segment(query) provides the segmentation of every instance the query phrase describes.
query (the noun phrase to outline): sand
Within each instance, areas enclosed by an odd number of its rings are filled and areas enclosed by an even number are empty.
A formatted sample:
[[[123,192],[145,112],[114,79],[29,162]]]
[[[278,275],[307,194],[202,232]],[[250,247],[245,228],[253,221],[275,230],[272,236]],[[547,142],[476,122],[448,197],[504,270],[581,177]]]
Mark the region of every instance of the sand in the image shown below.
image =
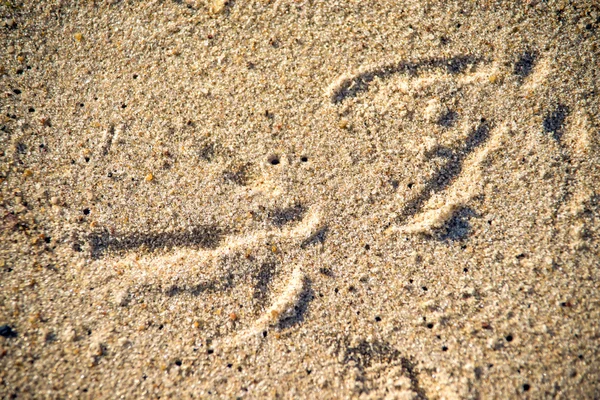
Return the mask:
[[[599,56],[600,8],[595,1],[444,2],[178,1],[5,1],[0,4],[0,398],[371,398],[375,399],[600,398],[600,205]]]

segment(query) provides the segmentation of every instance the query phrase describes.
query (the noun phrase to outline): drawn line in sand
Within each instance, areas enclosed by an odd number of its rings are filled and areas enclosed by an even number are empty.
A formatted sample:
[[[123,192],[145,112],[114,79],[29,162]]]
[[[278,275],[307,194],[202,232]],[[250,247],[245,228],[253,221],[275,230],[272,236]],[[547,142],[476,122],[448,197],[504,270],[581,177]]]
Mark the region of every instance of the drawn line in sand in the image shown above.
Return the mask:
[[[277,229],[256,231],[247,235],[227,235],[214,226],[202,226],[188,232],[136,234],[114,237],[105,232],[89,236],[93,259],[99,260],[109,253],[122,253],[142,247],[152,250],[166,247],[172,249],[168,254],[158,256],[133,254],[117,257],[112,268],[128,271],[132,274],[129,289],[156,286],[170,297],[185,293],[197,295],[228,290],[235,285],[244,283],[240,277],[258,275],[252,268],[259,270],[266,266],[250,267],[236,272],[239,276],[232,276],[229,270],[220,275],[198,283],[206,274],[205,267],[216,260],[257,249],[269,242],[288,241],[284,246],[297,246],[302,249],[324,242],[329,229],[321,220],[321,213],[315,208],[305,210],[302,206],[275,210],[268,217]],[[463,170],[477,164],[485,155],[489,145],[483,150],[478,150],[490,141],[490,124],[483,120],[459,148],[453,149],[454,155],[420,195],[404,207],[405,219],[415,217],[413,223],[406,226],[391,228],[411,232],[418,232],[430,230],[450,217],[458,205],[466,203],[474,194],[454,190]],[[367,90],[371,81],[376,78],[385,78],[394,74],[407,74],[409,83],[418,81],[417,73],[443,70],[451,76],[459,75],[465,84],[481,81],[487,71],[462,75],[468,67],[480,63],[479,59],[469,56],[461,56],[448,59],[432,59],[416,62],[397,63],[363,68],[356,74],[343,76],[330,86],[329,95],[332,103],[337,104],[363,90]],[[237,345],[254,337],[260,340],[264,332],[271,326],[289,326],[297,314],[302,312],[302,303],[310,289],[310,281],[301,265],[290,268],[280,295],[275,297],[267,310],[246,328],[234,335],[225,336],[222,340],[223,345]],[[431,190],[444,190],[448,185],[449,204],[419,214],[420,210],[428,207]],[[441,122],[451,126],[453,116],[448,115]],[[258,283],[267,287],[269,278]],[[181,262],[186,258],[194,262]],[[475,156],[467,157],[475,151]],[[193,245],[198,249],[188,249]]]
[[[297,246],[302,249],[324,242],[329,228],[322,222],[321,213],[315,208],[304,209],[302,205],[275,210],[268,214],[268,219],[276,229],[256,231],[247,235],[226,235],[215,227],[200,227],[186,234],[164,233],[113,238],[106,234],[100,234],[90,237],[93,257],[98,259],[111,251],[123,252],[143,246],[150,248],[196,246],[200,249],[171,250],[168,254],[159,256],[140,256],[133,254],[119,258],[114,264],[134,264],[131,289],[136,281],[142,284],[155,283],[164,288],[164,283],[184,277],[183,281],[196,281],[194,285],[178,284],[169,286],[164,292],[170,296],[186,293],[197,294],[226,290],[235,285],[245,283],[233,279],[228,271],[212,280],[197,283],[204,275],[204,268],[215,260],[264,247],[267,242],[285,242],[280,251],[290,246]],[[386,233],[429,234],[443,226],[461,209],[482,192],[484,181],[482,174],[486,160],[498,149],[509,128],[507,124],[483,120],[464,131],[460,142],[449,147],[440,146],[430,149],[431,155],[444,160],[438,170],[425,183],[418,193],[399,206],[400,215],[395,224],[388,229]],[[461,56],[448,59],[430,59],[425,61],[393,63],[364,67],[354,74],[345,74],[328,87],[327,94],[332,105],[337,106],[362,91],[366,91],[373,80],[390,78],[394,74],[400,74],[405,85],[418,85],[425,81],[432,83],[451,80],[459,85],[491,85],[489,77],[496,73],[496,65],[483,63],[478,57]],[[284,282],[280,294],[274,298],[270,306],[244,329],[220,339],[221,346],[236,346],[256,337],[259,341],[269,328],[287,326],[300,313],[311,284],[303,265],[285,266]],[[269,284],[274,266],[263,263],[236,272],[242,277],[257,277],[259,287],[254,288],[254,296],[261,297]],[[564,120],[562,109],[558,108],[544,121],[544,129],[556,137],[561,133]],[[444,128],[452,127],[457,116],[447,113],[436,121]],[[186,257],[193,259],[193,265],[179,262]],[[466,72],[470,66],[478,66],[474,72]],[[266,271],[262,278],[262,268]]]
[[[356,73],[350,74],[343,74],[327,89],[327,93],[332,103],[337,104],[343,102],[346,98],[354,97],[360,92],[368,90],[371,82],[376,78],[385,79],[394,75],[402,74],[414,77],[420,72],[442,69],[451,74],[456,74],[463,73],[470,66],[481,63],[482,59],[472,56],[458,56],[449,58],[434,58],[418,61],[394,62],[383,64],[368,65],[360,68]]]
[[[188,286],[180,284],[164,284],[168,282],[191,281],[201,280],[204,274],[205,266],[214,261],[238,254],[248,253],[268,243],[285,242],[284,246],[294,246],[302,248],[318,241],[310,239],[327,229],[321,223],[321,212],[314,206],[304,212],[304,217],[294,226],[271,230],[261,230],[245,235],[219,236],[219,231],[215,228],[191,237],[195,238],[192,242],[182,234],[184,241],[177,241],[179,236],[165,233],[146,236],[142,235],[110,239],[106,234],[92,237],[93,242],[92,249],[98,258],[107,250],[115,250],[119,252],[136,248],[147,243],[156,248],[161,248],[165,244],[173,245],[198,244],[206,248],[174,250],[164,255],[140,255],[133,253],[117,258],[111,263],[108,259],[108,266],[116,270],[130,271],[131,281],[125,291],[138,291],[156,285],[169,297],[185,292],[197,295],[206,292],[212,292],[225,290],[236,284],[248,282],[247,278],[234,283],[231,273],[227,271],[219,278]],[[233,337],[233,341],[227,340],[229,345],[261,333],[270,326],[275,325],[282,327],[290,326],[294,318],[301,319],[297,314],[303,311],[299,305],[310,285],[302,266],[294,266],[280,295],[275,298],[269,308],[247,328]],[[269,277],[260,281],[258,272],[247,269],[240,272],[240,277],[252,275],[259,280],[258,285],[268,286]],[[96,260],[106,267],[107,260]],[[181,263],[182,259],[194,260],[191,264],[187,262]]]
[[[481,164],[498,145],[503,129],[495,129],[492,123],[482,118],[478,126],[470,131],[462,143],[454,148],[436,147],[429,156],[439,156],[447,160],[440,168],[423,186],[419,193],[402,206],[396,222],[403,225],[394,225],[385,230],[389,233],[398,232],[408,234],[429,234],[445,225],[455,213],[481,192]],[[490,84],[489,77],[497,70],[494,64],[485,64],[481,58],[470,56],[457,56],[450,58],[436,58],[413,62],[395,62],[384,64],[369,65],[361,68],[355,73],[341,75],[325,92],[333,105],[339,104],[363,91],[368,91],[371,82],[377,79],[387,79],[395,75],[407,75],[403,80],[406,87],[432,81],[444,82],[452,79],[459,85],[479,85]],[[438,125],[448,128],[453,125],[457,115],[450,110],[437,118]],[[466,69],[481,65],[478,71],[467,73]],[[444,191],[446,196],[433,196]]]

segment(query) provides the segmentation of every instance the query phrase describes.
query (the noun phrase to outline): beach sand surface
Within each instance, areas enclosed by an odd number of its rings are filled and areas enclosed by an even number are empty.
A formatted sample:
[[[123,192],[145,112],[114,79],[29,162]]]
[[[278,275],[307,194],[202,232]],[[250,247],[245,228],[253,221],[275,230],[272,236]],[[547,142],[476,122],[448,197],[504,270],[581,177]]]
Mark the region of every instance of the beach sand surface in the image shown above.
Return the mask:
[[[0,5],[0,398],[308,398],[429,399],[544,398],[593,399],[600,398],[600,122],[600,6],[595,1],[400,1],[208,1],[184,0],[42,1],[4,0]]]

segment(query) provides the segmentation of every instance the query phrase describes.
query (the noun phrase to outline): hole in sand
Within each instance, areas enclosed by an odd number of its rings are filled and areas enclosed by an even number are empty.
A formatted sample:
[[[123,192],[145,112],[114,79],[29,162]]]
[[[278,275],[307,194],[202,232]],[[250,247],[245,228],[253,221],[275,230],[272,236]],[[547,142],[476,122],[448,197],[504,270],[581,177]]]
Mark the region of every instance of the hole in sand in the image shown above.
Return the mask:
[[[276,165],[280,164],[280,159],[278,155],[272,155],[268,157],[268,162],[272,165]]]

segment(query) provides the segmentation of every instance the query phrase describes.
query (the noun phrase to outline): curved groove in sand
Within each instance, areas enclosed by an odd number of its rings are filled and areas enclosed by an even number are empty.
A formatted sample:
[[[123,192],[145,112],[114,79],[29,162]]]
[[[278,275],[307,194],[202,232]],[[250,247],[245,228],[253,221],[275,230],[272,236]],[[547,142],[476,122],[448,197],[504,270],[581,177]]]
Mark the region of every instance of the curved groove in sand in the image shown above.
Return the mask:
[[[499,69],[495,64],[483,63],[481,59],[467,56],[460,56],[447,59],[429,59],[418,62],[402,62],[368,65],[360,68],[355,73],[342,75],[327,89],[326,93],[332,103],[337,104],[350,97],[356,96],[358,92],[368,90],[369,84],[375,79],[385,79],[396,74],[409,75],[403,79],[404,86],[427,84],[441,80],[454,79],[459,85],[484,84],[491,82],[489,78]],[[468,155],[464,160],[464,167],[448,188],[442,199],[432,197],[430,193],[426,193],[427,199],[421,198],[413,200],[414,205],[421,209],[416,215],[412,215],[411,221],[401,226],[393,226],[387,229],[385,233],[424,234],[431,234],[433,230],[440,228],[454,215],[455,211],[464,206],[481,192],[481,174],[480,167],[490,152],[497,148],[501,134],[494,128],[490,139],[487,138],[490,128],[484,124],[470,134],[461,150]],[[483,64],[476,72],[465,73],[468,67]],[[433,71],[441,70],[445,72],[443,76],[433,75]],[[416,75],[422,70],[430,72],[421,76]],[[483,148],[477,149],[482,142],[486,144]]]
[[[429,71],[441,70],[451,75],[463,74],[466,69],[472,66],[483,63],[483,59],[473,56],[456,56],[449,58],[431,58],[419,61],[395,61],[391,62],[365,65],[359,68],[356,72],[344,74],[335,80],[326,90],[326,94],[332,103],[337,104],[343,102],[346,98],[354,97],[360,92],[368,90],[371,82],[376,79],[385,79],[398,74],[407,75],[414,78],[421,71]]]

